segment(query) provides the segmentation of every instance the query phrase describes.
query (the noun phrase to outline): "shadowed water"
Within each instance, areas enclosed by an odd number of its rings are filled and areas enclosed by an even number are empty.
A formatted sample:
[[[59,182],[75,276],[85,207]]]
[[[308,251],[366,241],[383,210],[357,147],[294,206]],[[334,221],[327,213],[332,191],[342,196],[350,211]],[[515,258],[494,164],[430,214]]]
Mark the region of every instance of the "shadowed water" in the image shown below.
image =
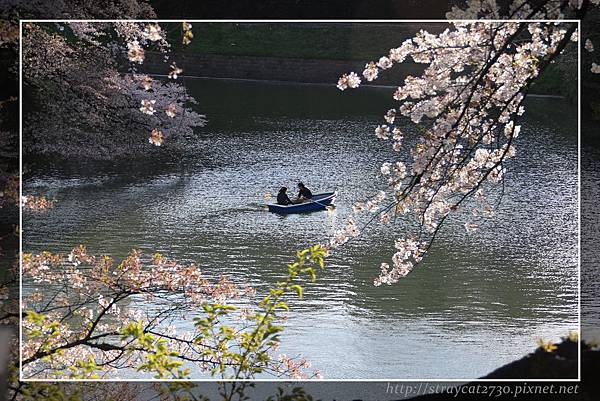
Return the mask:
[[[353,202],[373,194],[384,184],[378,174],[380,164],[394,157],[387,143],[375,139],[373,130],[387,109],[394,106],[390,89],[370,88],[341,93],[332,87],[198,80],[185,82],[209,120],[209,125],[197,131],[202,143],[179,160],[126,161],[118,163],[51,164],[35,169],[25,183],[26,193],[44,193],[58,200],[57,206],[45,213],[24,214],[24,250],[67,251],[81,242],[92,252],[123,256],[132,248],[161,253],[185,262],[196,262],[210,278],[225,274],[237,282],[254,284],[260,291],[282,277],[296,250],[325,240],[344,223]],[[303,302],[291,301],[291,314],[282,338],[281,353],[306,356],[325,378],[470,378],[480,376],[533,350],[539,337],[555,340],[577,326],[578,279],[577,134],[576,113],[558,99],[530,99],[521,135],[516,142],[517,157],[508,163],[504,198],[495,217],[484,221],[477,232],[466,233],[461,215],[444,227],[429,255],[414,273],[394,286],[373,287],[380,263],[391,259],[394,238],[402,235],[402,226],[391,228],[374,225],[328,260],[327,267],[315,284],[307,284]],[[314,192],[338,190],[337,207],[332,213],[280,216],[264,211],[264,193],[275,193],[281,184],[293,188],[300,179]]]

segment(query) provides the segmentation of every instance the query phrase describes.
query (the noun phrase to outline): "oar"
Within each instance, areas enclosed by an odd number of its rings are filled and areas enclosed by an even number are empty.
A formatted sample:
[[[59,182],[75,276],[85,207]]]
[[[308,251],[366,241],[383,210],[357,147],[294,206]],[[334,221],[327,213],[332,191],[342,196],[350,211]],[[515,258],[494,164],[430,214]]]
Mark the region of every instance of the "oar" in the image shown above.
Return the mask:
[[[313,202],[318,204],[324,207],[325,209],[334,208],[334,206],[330,205],[326,205],[321,203],[317,201],[313,201]]]
[[[325,205],[315,200],[311,199],[311,201],[320,205],[326,208],[326,210],[329,206],[333,206],[331,205]]]

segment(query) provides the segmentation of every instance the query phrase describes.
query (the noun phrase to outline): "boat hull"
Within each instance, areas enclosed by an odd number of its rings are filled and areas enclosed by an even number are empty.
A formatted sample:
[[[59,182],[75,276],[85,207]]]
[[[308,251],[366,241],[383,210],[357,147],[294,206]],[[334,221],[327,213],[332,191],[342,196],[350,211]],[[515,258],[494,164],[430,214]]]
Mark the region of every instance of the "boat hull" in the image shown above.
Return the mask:
[[[283,205],[271,204],[267,205],[270,212],[281,214],[308,213],[306,212],[321,211],[326,209],[326,207],[334,204],[336,193],[334,192],[330,192],[313,195],[312,199],[301,204],[287,205]]]

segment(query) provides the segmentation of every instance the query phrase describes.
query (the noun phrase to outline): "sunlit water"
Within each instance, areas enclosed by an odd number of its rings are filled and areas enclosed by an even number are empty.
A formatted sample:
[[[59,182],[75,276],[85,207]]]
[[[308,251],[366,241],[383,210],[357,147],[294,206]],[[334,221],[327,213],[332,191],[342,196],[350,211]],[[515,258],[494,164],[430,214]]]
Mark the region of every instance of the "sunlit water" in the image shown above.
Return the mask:
[[[324,241],[345,221],[353,202],[374,194],[383,183],[378,175],[379,165],[393,156],[388,144],[376,139],[372,130],[392,103],[390,89],[367,89],[343,94],[332,87],[198,80],[186,82],[210,122],[197,132],[203,143],[181,160],[109,163],[52,164],[36,169],[25,182],[26,192],[46,194],[59,200],[56,207],[45,213],[24,214],[24,250],[68,251],[77,244],[87,244],[89,251],[123,256],[132,248],[161,253],[184,262],[196,262],[210,278],[226,274],[239,283],[251,283],[260,291],[282,277],[296,249]],[[325,378],[474,378],[533,351],[537,338],[555,339],[578,327],[577,142],[576,112],[558,100],[532,99],[522,133],[516,142],[518,156],[508,164],[504,198],[496,216],[483,222],[478,232],[466,233],[461,215],[444,227],[429,255],[415,272],[394,286],[373,287],[380,263],[393,255],[393,238],[403,235],[402,230],[372,226],[361,237],[333,255],[316,283],[306,285],[303,302],[291,301],[291,314],[282,339],[281,353],[306,356]],[[299,179],[315,192],[338,189],[336,211],[282,217],[265,211],[263,195],[283,185],[294,188]],[[133,371],[121,376],[141,376]],[[197,370],[194,377],[207,377]],[[192,323],[181,322],[182,329]]]
[[[582,217],[581,228],[581,296],[582,338],[596,342],[600,341],[600,295],[599,291],[600,285],[599,243],[600,233],[600,211],[598,207],[598,200],[600,196],[600,144],[598,140],[597,125],[585,124],[581,131],[588,134],[583,142],[586,146],[582,147],[581,173],[582,177],[581,186],[581,213]]]

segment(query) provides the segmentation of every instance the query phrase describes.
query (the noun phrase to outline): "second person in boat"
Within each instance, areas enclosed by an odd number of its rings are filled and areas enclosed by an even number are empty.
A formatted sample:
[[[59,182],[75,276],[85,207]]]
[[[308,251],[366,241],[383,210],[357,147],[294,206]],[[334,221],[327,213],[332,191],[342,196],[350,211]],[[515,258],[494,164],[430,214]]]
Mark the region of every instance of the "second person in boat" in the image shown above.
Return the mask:
[[[282,205],[290,205],[294,203],[288,196],[287,193],[287,188],[285,187],[281,187],[277,196],[277,204]]]
[[[301,182],[299,182],[298,185],[299,190],[297,203],[301,203],[311,199],[313,195],[311,191]]]

